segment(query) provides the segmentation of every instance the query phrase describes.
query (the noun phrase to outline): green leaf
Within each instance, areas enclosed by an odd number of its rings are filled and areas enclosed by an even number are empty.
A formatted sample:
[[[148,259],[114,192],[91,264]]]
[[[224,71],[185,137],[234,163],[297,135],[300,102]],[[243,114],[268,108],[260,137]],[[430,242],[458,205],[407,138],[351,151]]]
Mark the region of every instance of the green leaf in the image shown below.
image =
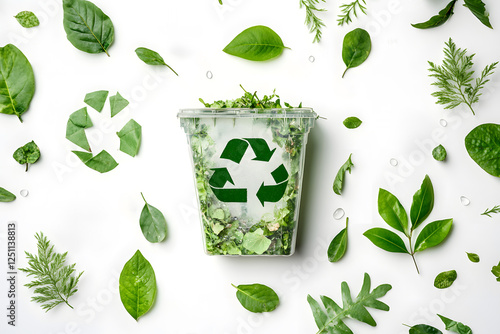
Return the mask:
[[[380,228],[373,228],[366,231],[363,235],[369,239],[375,245],[380,248],[389,252],[398,253],[404,253],[409,254],[409,253],[403,240],[398,235],[391,231],[386,229]]]
[[[423,250],[439,245],[448,235],[452,227],[453,219],[446,219],[444,220],[436,221],[426,225],[418,236],[415,245],[415,252],[423,251]]]
[[[446,330],[461,334],[472,334],[472,332],[471,328],[467,326],[462,323],[452,320],[441,315],[437,314],[446,326]]]
[[[30,11],[20,11],[15,17],[22,27],[26,28],[30,28],[38,26],[40,23],[38,19],[34,13]]]
[[[471,262],[476,263],[480,262],[480,258],[477,254],[473,253],[470,253],[466,252],[468,258]]]
[[[11,115],[16,115],[22,123],[21,117],[28,109],[35,92],[35,82],[33,70],[28,60],[22,52],[15,45],[9,44],[0,49],[0,113]]]
[[[414,194],[411,208],[410,213],[410,218],[412,223],[411,230],[415,230],[430,214],[433,208],[434,204],[434,191],[432,183],[428,175],[426,175],[419,190]]]
[[[492,29],[493,29],[489,19],[489,14],[486,10],[485,5],[481,0],[465,0],[464,6],[468,8],[484,25]]]
[[[465,138],[465,145],[469,155],[482,169],[491,175],[498,177],[500,177],[500,124],[493,124],[489,123],[480,125],[473,129]]]
[[[359,127],[362,123],[362,122],[359,118],[355,117],[347,117],[343,122],[344,126],[349,129],[354,129]]]
[[[249,232],[244,235],[243,240],[243,247],[249,251],[255,253],[259,255],[263,254],[269,247],[271,244],[271,240],[267,238],[267,237],[263,235],[263,230],[260,228],[253,232]]]
[[[454,269],[449,271],[443,272],[437,275],[434,281],[434,286],[439,289],[443,289],[448,288],[452,285],[457,278],[457,273]]]
[[[412,326],[409,331],[409,334],[443,334],[442,332],[434,327],[427,325],[423,324],[419,324],[419,325]]]
[[[120,150],[125,153],[131,155],[129,156],[135,157],[138,153],[141,145],[142,131],[142,127],[135,120],[131,119],[117,134],[120,139]]]
[[[133,257],[125,264],[121,272],[119,280],[119,289],[121,301],[128,313],[136,320],[150,310],[155,300],[157,289],[155,273],[149,261],[147,261],[138,249]]]
[[[32,141],[19,148],[14,152],[13,157],[19,164],[26,164],[26,171],[28,171],[28,168],[29,164],[32,164],[37,162],[40,157],[40,152],[39,148],[34,141]]]
[[[64,28],[67,35],[67,39],[79,50],[89,53],[100,53],[105,52],[109,57],[108,50],[114,39],[114,27],[110,18],[91,2],[83,0],[63,0],[64,17],[63,22]]]
[[[129,101],[124,98],[117,92],[117,94],[109,98],[111,111],[111,117],[113,117],[116,115],[126,107],[128,106],[129,102]]]
[[[370,53],[371,49],[371,41],[369,33],[365,29],[358,28],[346,34],[343,42],[342,57],[344,62],[347,67],[342,76],[343,78],[348,69],[356,67],[362,64],[368,57]]]
[[[414,24],[411,25],[416,28],[423,29],[432,28],[440,26],[446,22],[453,14],[454,7],[457,1],[458,0],[452,0],[449,4],[436,15],[432,17],[427,21],[422,23]]]
[[[16,196],[10,192],[5,189],[1,187],[0,188],[0,202],[11,202],[15,200],[16,198]]]
[[[393,194],[386,190],[380,188],[378,196],[378,211],[380,215],[388,225],[401,232],[407,234],[408,226],[408,217],[406,212],[404,208],[399,201]]]
[[[103,150],[95,156],[90,153],[85,152],[73,151],[72,152],[79,157],[82,162],[88,167],[101,173],[106,173],[112,170],[118,166],[118,164],[110,154],[107,151]]]
[[[149,65],[162,65],[167,67],[178,76],[174,69],[167,64],[166,64],[164,60],[159,53],[158,53],[154,51],[143,47],[138,47],[135,51],[138,57],[145,63]]]
[[[263,61],[271,59],[281,55],[285,47],[282,40],[278,34],[268,27],[259,25],[248,28],[236,36],[223,50],[225,53],[245,59],[255,61]]]
[[[256,313],[269,312],[273,311],[279,304],[279,298],[273,289],[264,285],[260,284],[244,285],[240,285],[236,286],[232,284],[237,290],[236,294],[237,298],[243,307],[249,311]]]
[[[107,90],[101,90],[93,92],[86,94],[84,101],[85,103],[93,108],[99,112],[101,112],[104,106],[104,105],[109,93]]]
[[[447,151],[441,144],[433,149],[432,154],[435,160],[439,161],[443,161],[445,160],[447,156]]]
[[[491,271],[493,275],[498,279],[496,279],[499,283],[500,281],[500,261],[499,264],[497,266],[493,266]]]
[[[320,330],[316,333],[345,334],[352,334],[352,331],[345,324],[343,320],[349,317],[372,326],[376,326],[376,322],[367,309],[367,307],[385,311],[389,311],[389,306],[377,299],[385,296],[388,291],[392,289],[391,285],[385,284],[379,286],[370,292],[371,286],[371,280],[369,275],[365,273],[362,287],[357,297],[353,299],[351,295],[349,287],[346,282],[342,282],[341,287],[343,305],[342,309],[331,299],[325,296],[321,296],[321,300],[326,310],[322,309],[320,305],[315,299],[308,295],[307,300],[310,306],[317,326]]]
[[[144,236],[149,242],[154,243],[161,242],[166,238],[167,234],[167,224],[164,216],[160,210],[151,205],[149,205],[145,199],[143,194],[141,192],[141,195],[145,203],[144,207],[141,213],[140,220],[140,225],[142,232]]]
[[[341,195],[344,183],[345,175],[348,170],[349,174],[351,173],[351,168],[355,166],[354,165],[351,160],[351,158],[352,154],[351,153],[347,161],[342,165],[337,174],[334,181],[333,186],[333,190],[336,194]]]
[[[93,124],[88,114],[86,106],[83,108],[78,110],[71,114],[67,123],[66,134],[66,138],[78,146],[90,152],[91,150],[84,130],[93,126]]]
[[[346,218],[346,227],[337,234],[331,242],[328,249],[327,253],[329,261],[333,263],[334,262],[338,262],[345,254],[347,248],[348,236],[348,223],[350,219]]]

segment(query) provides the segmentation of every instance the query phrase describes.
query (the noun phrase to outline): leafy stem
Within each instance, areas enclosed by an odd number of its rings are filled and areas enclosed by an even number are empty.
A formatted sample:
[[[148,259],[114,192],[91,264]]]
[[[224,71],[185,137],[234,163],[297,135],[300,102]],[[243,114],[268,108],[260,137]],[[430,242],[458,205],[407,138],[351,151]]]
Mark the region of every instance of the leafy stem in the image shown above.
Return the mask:
[[[342,14],[338,16],[338,25],[343,26],[341,25],[348,24],[353,21],[352,20],[351,15],[352,15],[357,18],[357,9],[366,15],[366,7],[363,5],[367,5],[366,4],[365,0],[356,0],[350,3],[341,5],[340,7]]]
[[[305,8],[306,14],[305,24],[309,27],[310,32],[315,34],[314,40],[313,38],[313,43],[321,41],[322,35],[322,29],[325,25],[321,19],[316,15],[316,12],[321,12],[326,10],[317,7],[320,1],[325,2],[327,0],[300,0],[300,8]]]
[[[415,257],[415,252],[413,248],[412,247],[412,237],[413,231],[411,231],[409,237],[408,235],[409,242],[410,254],[412,258],[418,274],[420,274],[419,270]]]
[[[500,205],[496,205],[491,209],[487,209],[480,215],[484,215],[489,217],[492,218],[491,214],[495,214],[500,213]]]

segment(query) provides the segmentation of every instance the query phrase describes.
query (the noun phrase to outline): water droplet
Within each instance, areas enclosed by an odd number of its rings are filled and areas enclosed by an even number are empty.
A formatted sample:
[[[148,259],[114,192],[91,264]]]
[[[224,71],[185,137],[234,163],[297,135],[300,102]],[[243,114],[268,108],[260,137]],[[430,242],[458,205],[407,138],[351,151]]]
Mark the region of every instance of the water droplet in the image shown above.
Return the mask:
[[[20,191],[20,195],[23,197],[27,197],[29,195],[29,191],[27,189],[23,189]]]
[[[206,77],[209,79],[212,79],[213,77],[213,73],[211,71],[207,71],[206,73]]]
[[[396,166],[398,165],[398,160],[394,159],[396,158],[391,158],[390,161],[390,165],[395,167]]]
[[[446,127],[448,123],[447,122],[445,119],[440,119],[440,120],[439,122],[442,127]]]
[[[341,208],[339,208],[335,210],[333,214],[333,218],[337,220],[339,220],[344,217],[345,213],[345,211]]]
[[[466,197],[465,196],[461,196],[460,199],[461,204],[465,206],[468,206],[470,204],[470,200]]]
[[[315,60],[315,57],[311,55],[308,59],[312,64]]]

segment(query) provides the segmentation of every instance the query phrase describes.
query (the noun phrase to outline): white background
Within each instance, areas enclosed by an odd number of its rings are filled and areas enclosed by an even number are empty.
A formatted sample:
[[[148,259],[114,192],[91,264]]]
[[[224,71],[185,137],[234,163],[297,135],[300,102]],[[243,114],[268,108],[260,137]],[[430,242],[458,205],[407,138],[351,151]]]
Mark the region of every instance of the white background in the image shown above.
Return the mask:
[[[19,274],[17,328],[7,327],[4,305],[1,309],[1,333],[169,333],[188,334],[315,333],[317,329],[306,299],[307,293],[318,299],[322,293],[341,303],[340,283],[347,280],[354,296],[358,292],[365,272],[371,274],[373,287],[388,282],[394,287],[382,300],[391,306],[390,312],[371,311],[378,324],[375,328],[350,319],[346,322],[355,333],[392,334],[409,333],[405,324],[426,323],[445,330],[436,313],[464,322],[477,334],[496,333],[500,302],[500,285],[489,270],[500,261],[500,215],[489,218],[479,214],[500,202],[500,180],[487,174],[470,159],[463,145],[465,135],[480,123],[500,123],[500,72],[492,76],[474,116],[463,106],[448,112],[434,102],[427,61],[442,62],[444,42],[449,38],[475,54],[476,70],[500,59],[500,2],[486,0],[494,30],[486,28],[458,1],[453,18],[443,26],[429,30],[414,29],[409,23],[423,22],[443,8],[448,1],[369,0],[368,13],[344,28],[335,25],[341,1],[326,1],[327,12],[320,14],[327,26],[320,44],[312,44],[298,1],[230,0],[221,8],[216,0],[153,1],[94,1],[113,21],[116,33],[110,56],[85,54],[68,43],[62,24],[62,2],[54,0],[0,1],[0,45],[13,43],[24,52],[35,70],[36,94],[22,124],[13,116],[0,115],[0,186],[19,194],[22,189],[29,189],[29,197],[18,196],[16,202],[0,204],[2,269],[5,263],[6,223],[17,221],[19,266],[27,265],[22,251],[36,252],[35,232],[44,231],[59,252],[69,251],[68,260],[84,271],[77,294],[70,299],[74,310],[62,305],[47,313],[29,299],[33,293],[22,285],[29,282],[24,274]],[[207,101],[241,96],[239,84],[266,95],[275,88],[285,101],[311,107],[327,120],[319,119],[309,138],[297,251],[292,257],[250,258],[209,257],[204,255],[186,138],[175,115],[180,108],[200,107],[199,96]],[[422,273],[418,276],[409,256],[381,251],[361,234],[369,228],[386,225],[376,211],[376,197],[380,186],[395,193],[407,210],[426,173],[435,187],[435,207],[428,221],[454,217],[454,229],[444,245],[416,255]],[[80,163],[70,151],[77,147],[64,138],[67,119],[72,112],[84,106],[84,94],[102,89],[120,93],[131,101],[130,106],[109,122],[109,106],[100,114],[88,108],[95,126],[87,132],[94,153],[106,148],[121,165],[103,176]],[[155,268],[158,285],[157,301],[151,311],[135,322],[122,307],[116,282],[122,267],[138,248]],[[257,64],[222,53],[223,47],[241,31],[258,23],[273,28],[290,49],[277,59]],[[281,297],[281,305],[270,314],[254,315],[240,307],[231,284],[257,283],[269,284]],[[358,26],[371,33],[373,47],[369,59],[358,68],[350,69],[342,80],[341,44],[345,34]],[[143,204],[140,192],[166,216],[170,233],[166,242],[151,245],[142,235],[138,221]],[[344,220],[333,220],[333,212],[341,206],[350,218],[349,247],[345,258],[335,265],[327,261],[326,250],[331,239],[343,228]],[[143,146],[135,159],[118,151],[119,141],[115,133],[132,117],[143,126]],[[42,159],[27,172],[11,158],[16,148],[34,139],[42,150]],[[181,75],[177,77],[166,68],[153,68],[141,62],[133,51],[141,45],[156,50]],[[355,166],[347,179],[342,197],[334,194],[331,188],[335,174],[351,152]],[[434,277],[440,272],[456,268],[459,278],[447,291],[433,288]],[[41,20],[39,28],[23,29],[12,16],[23,10],[33,10]],[[449,155],[445,163],[434,161],[430,151],[439,144],[445,145]],[[358,115],[364,124],[354,131],[341,125],[344,117]],[[473,265],[464,252],[478,252],[482,262]],[[5,279],[0,280],[0,302],[7,304]],[[460,195],[470,199],[470,206],[461,205]],[[396,168],[389,164],[391,157],[400,161]],[[448,121],[448,127],[440,126],[440,118]],[[206,71],[213,71],[213,80],[206,77]]]

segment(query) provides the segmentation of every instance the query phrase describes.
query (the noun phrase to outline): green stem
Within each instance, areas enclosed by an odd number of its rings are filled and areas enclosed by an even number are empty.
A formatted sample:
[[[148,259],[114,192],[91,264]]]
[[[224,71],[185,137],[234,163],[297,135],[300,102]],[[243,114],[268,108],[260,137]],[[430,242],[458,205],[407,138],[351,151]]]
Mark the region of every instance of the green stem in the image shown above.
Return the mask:
[[[147,202],[142,192],[140,193],[145,203],[147,204]]]
[[[410,235],[407,235],[409,240],[410,254],[412,258],[418,274],[420,274],[418,266],[414,254],[415,256],[415,252],[412,247],[412,236],[413,230],[412,232],[411,230]]]
[[[342,77],[343,79],[345,74],[349,68],[348,66],[345,71],[343,73]]]

